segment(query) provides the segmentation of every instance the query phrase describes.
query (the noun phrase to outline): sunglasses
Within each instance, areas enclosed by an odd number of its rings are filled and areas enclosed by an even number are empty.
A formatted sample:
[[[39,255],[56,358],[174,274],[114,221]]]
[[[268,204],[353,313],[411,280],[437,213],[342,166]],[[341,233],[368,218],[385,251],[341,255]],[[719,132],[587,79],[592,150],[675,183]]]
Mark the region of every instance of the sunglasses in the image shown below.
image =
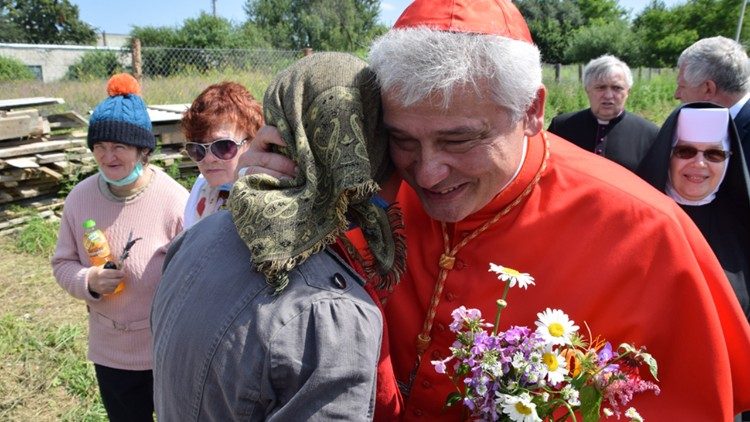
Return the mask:
[[[719,163],[724,161],[731,155],[731,151],[726,151],[716,148],[712,148],[704,150],[700,150],[694,147],[685,145],[679,146],[680,145],[673,147],[672,155],[680,159],[691,159],[697,155],[700,152],[707,161],[715,163]]]
[[[209,150],[217,158],[221,160],[229,160],[233,158],[237,155],[240,146],[244,145],[247,139],[237,141],[227,138],[225,139],[218,139],[212,142],[206,144],[193,142],[186,142],[185,149],[189,157],[196,162],[202,161],[206,156]]]

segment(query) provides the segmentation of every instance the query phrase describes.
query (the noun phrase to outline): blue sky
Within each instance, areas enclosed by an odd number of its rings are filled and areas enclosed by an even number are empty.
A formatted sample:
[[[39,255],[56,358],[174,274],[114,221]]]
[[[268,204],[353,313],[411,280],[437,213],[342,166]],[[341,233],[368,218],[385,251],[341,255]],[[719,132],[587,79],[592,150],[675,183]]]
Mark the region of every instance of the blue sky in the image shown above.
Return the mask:
[[[168,26],[173,27],[180,26],[185,19],[198,16],[201,11],[211,12],[212,0],[132,0],[122,1],[100,0],[71,0],[71,3],[76,4],[79,8],[81,19],[97,28],[111,34],[127,34],[133,26]],[[217,14],[236,22],[241,22],[245,20],[246,16],[242,8],[246,0],[216,0]],[[390,26],[394,22],[410,2],[410,0],[381,0],[380,22]],[[623,7],[636,13],[648,4],[650,0],[620,0],[619,2]],[[665,0],[667,6],[682,3],[686,0]]]

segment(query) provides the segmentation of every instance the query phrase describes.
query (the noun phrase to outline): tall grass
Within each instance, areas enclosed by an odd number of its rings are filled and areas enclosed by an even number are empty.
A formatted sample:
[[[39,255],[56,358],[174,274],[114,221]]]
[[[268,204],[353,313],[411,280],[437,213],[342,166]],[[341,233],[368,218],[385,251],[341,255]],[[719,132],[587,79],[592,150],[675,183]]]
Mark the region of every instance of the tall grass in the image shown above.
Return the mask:
[[[258,100],[262,100],[263,93],[274,75],[250,71],[223,70],[204,73],[193,72],[185,75],[169,77],[145,78],[142,82],[142,95],[148,105],[189,103],[211,84],[227,80],[234,81],[244,85]],[[66,80],[47,83],[36,81],[22,81],[0,84],[0,98],[50,97],[63,99],[65,104],[49,107],[50,112],[62,112],[71,110],[85,116],[100,102],[106,97],[106,80],[93,80],[71,81]]]

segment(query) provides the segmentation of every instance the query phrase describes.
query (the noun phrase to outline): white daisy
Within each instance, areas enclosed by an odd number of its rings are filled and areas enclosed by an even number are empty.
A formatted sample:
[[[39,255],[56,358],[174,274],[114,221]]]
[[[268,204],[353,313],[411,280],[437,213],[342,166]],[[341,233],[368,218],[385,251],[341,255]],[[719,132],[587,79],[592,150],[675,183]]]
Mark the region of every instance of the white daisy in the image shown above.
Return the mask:
[[[540,422],[543,420],[536,414],[536,404],[533,403],[528,393],[524,393],[519,396],[505,395],[502,405],[502,412],[509,416],[510,420],[514,422]]]
[[[561,310],[547,308],[545,311],[537,314],[539,320],[535,322],[537,328],[536,332],[541,335],[545,342],[554,345],[571,345],[571,335],[579,329],[569,317]]]
[[[563,381],[567,371],[565,358],[554,351],[551,344],[548,344],[542,356],[543,367],[545,370],[545,376],[549,383],[555,385]]]
[[[509,282],[509,287],[514,287],[517,283],[520,288],[528,289],[526,288],[530,285],[535,285],[534,278],[527,273],[521,273],[514,269],[490,263],[490,267],[489,271],[496,273],[499,280]]]

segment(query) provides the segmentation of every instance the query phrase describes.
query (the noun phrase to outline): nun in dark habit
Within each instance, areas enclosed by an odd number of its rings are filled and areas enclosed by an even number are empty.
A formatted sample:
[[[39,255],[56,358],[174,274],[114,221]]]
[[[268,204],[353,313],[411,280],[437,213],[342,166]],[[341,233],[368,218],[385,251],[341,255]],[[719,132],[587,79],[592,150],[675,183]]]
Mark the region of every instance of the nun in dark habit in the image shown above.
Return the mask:
[[[705,237],[716,255],[734,290],[746,316],[750,322],[750,196],[748,189],[750,179],[737,132],[728,110],[710,103],[692,103],[681,106],[671,113],[658,133],[656,141],[638,168],[637,174],[649,183],[675,200],[692,219]]]

